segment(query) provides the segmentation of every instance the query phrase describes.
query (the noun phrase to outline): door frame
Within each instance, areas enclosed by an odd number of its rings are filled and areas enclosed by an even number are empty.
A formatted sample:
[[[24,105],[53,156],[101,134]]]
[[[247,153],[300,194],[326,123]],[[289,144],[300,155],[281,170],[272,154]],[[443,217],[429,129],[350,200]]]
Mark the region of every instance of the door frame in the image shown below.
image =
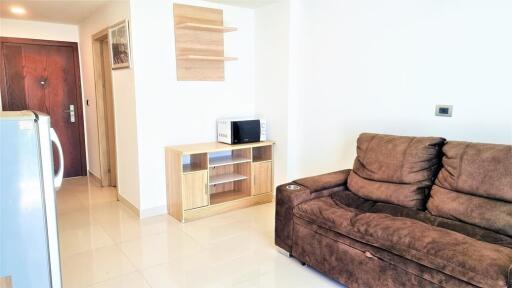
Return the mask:
[[[3,46],[7,43],[31,45],[57,46],[66,47],[71,47],[73,52],[74,72],[75,76],[76,98],[75,100],[77,108],[77,121],[79,132],[80,153],[81,163],[81,176],[87,176],[87,159],[85,143],[84,118],[83,117],[83,103],[81,79],[80,68],[80,62],[78,50],[78,43],[76,42],[59,41],[8,37],[0,37],[0,91],[1,95],[7,95],[7,82],[4,59],[3,56]],[[7,97],[1,97],[0,110],[2,110],[4,106],[7,106]]]
[[[110,48],[109,31],[109,26],[92,35],[92,50],[94,74],[95,91],[96,99],[96,111],[98,130],[98,136],[100,168],[100,182],[102,186],[113,186],[111,179],[112,174],[115,173],[116,185],[117,186],[118,179],[116,138],[112,148],[109,141],[109,132],[113,132],[114,139],[116,136],[115,112],[113,116],[114,122],[114,127],[110,127],[107,125],[106,112],[110,109],[107,106],[106,96],[112,98],[112,105],[114,106],[113,95],[111,62],[108,70],[111,72],[110,83],[105,85],[106,80],[103,67],[104,57],[102,43],[106,40]],[[109,155],[109,154],[113,148],[115,151],[115,171],[112,173],[112,164]],[[107,52],[110,60],[110,50],[109,48]],[[113,106],[112,111],[116,111]],[[115,131],[110,131],[107,129],[112,129]]]

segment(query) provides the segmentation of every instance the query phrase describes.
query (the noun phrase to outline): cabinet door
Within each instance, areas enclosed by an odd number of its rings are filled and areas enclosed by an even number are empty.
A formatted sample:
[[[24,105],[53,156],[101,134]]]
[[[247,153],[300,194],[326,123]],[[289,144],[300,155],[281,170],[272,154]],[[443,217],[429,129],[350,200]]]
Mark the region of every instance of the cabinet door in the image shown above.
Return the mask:
[[[253,163],[253,167],[252,171],[253,175],[253,184],[252,195],[256,195],[266,193],[272,193],[272,162],[268,161],[269,162],[263,162]]]
[[[207,171],[200,171],[196,172],[190,173],[183,175],[183,202],[184,210],[207,206],[209,201],[208,188],[207,175]]]

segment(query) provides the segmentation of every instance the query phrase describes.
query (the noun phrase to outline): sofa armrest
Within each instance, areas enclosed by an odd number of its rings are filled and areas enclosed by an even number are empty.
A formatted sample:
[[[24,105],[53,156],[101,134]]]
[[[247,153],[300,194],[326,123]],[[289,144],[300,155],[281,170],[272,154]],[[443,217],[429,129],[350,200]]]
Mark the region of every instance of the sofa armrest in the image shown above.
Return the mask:
[[[317,198],[328,196],[335,191],[344,189],[351,170],[347,169],[330,173],[300,179],[278,186],[276,190],[275,240],[275,244],[279,247],[290,253],[291,251],[293,224],[293,209],[298,205],[306,201]]]

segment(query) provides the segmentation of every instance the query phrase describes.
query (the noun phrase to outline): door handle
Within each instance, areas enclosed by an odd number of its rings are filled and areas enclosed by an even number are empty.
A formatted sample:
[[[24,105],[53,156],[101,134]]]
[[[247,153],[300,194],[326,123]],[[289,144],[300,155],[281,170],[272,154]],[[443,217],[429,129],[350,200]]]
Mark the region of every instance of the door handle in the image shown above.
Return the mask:
[[[64,110],[64,112],[66,112],[70,114],[70,122],[73,123],[76,121],[75,114],[75,105],[69,105],[69,110]]]

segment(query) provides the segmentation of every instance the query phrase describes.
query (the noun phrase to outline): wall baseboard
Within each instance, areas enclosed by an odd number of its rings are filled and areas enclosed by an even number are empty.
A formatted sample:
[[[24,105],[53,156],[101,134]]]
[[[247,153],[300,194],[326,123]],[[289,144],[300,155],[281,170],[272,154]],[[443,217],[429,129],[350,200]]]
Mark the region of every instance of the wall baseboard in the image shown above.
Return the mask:
[[[167,206],[162,206],[154,207],[142,210],[141,210],[135,206],[129,201],[120,194],[118,194],[119,201],[124,205],[130,210],[136,214],[140,219],[152,217],[167,214]]]
[[[129,201],[120,194],[118,192],[118,200],[125,206],[130,210],[133,212],[140,218],[140,210]]]
[[[101,179],[99,177],[89,170],[88,173],[89,178],[92,179],[97,182],[101,187]]]
[[[159,206],[146,209],[145,209],[141,211],[140,212],[139,216],[141,219],[146,218],[162,215],[166,215],[167,213],[167,206],[165,205],[163,206]]]

